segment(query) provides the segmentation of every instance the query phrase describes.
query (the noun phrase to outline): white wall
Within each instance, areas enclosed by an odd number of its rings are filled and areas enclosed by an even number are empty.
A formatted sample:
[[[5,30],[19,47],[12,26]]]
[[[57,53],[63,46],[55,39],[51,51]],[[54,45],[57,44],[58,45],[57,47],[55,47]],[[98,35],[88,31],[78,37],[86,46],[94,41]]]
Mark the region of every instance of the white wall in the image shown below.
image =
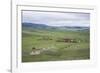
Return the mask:
[[[10,66],[9,63],[10,65],[10,36],[11,38],[10,33],[10,0],[0,0],[0,73],[8,73],[8,70]],[[68,70],[58,71],[53,72],[55,71],[51,72],[50,71],[48,72],[38,72],[41,73],[56,73],[54,72],[61,73],[99,73],[100,63],[99,64],[100,60],[100,56],[99,58],[100,52],[99,54],[100,49],[99,51],[100,47],[99,45],[100,37],[99,39],[100,35],[100,32],[99,34],[100,28],[100,24],[99,26],[100,22],[99,20],[100,18],[100,13],[99,15],[100,11],[100,6],[99,2],[100,4],[99,0],[21,0],[20,2],[19,0],[19,4],[21,1],[25,1],[31,3],[31,1],[35,3],[35,4],[39,2],[39,3],[43,3],[45,4],[49,3],[64,4],[72,4],[87,5],[93,5],[97,7],[97,20],[98,36],[96,35],[98,38],[98,42],[97,40],[98,44],[98,48],[95,49],[98,49],[98,54],[97,52],[98,56],[98,67],[94,68],[82,69],[77,70],[79,69]]]
[[[99,2],[98,1],[100,0],[19,0],[18,2],[24,1],[25,3],[25,1],[28,2],[32,3],[30,2],[39,3],[50,3],[63,4],[81,4],[79,5],[83,4],[87,5],[85,4],[90,5],[97,5],[98,4],[99,6]]]

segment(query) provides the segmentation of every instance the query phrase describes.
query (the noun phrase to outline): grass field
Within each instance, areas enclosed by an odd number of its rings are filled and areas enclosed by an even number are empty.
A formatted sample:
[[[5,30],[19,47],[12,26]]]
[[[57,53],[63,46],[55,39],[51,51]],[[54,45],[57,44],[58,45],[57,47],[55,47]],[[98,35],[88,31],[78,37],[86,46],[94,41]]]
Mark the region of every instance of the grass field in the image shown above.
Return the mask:
[[[57,30],[53,29],[53,30],[34,29],[27,29],[23,28],[22,31],[22,62],[31,62],[46,61],[54,61],[69,60],[82,60],[89,59],[90,57],[90,51],[89,40],[90,42],[89,37],[89,31],[83,31],[85,30],[81,31],[83,30],[79,31],[71,31],[65,30],[67,31],[61,30]],[[32,47],[34,47],[38,49],[38,48],[41,49],[43,48],[48,49],[49,47],[50,51],[45,51],[38,55],[30,55],[31,50],[32,52]]]

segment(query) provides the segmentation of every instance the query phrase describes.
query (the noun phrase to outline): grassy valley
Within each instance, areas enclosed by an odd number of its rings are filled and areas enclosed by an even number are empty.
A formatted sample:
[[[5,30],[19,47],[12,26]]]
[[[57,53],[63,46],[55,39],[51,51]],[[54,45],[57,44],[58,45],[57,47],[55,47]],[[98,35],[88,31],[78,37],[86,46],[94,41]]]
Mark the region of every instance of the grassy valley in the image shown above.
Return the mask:
[[[65,60],[82,60],[89,59],[90,57],[90,49],[89,42],[90,44],[89,40],[90,41],[89,35],[90,36],[89,32],[89,28],[83,27],[85,28],[81,27],[80,28],[72,27],[65,27],[67,28],[57,27],[43,26],[41,25],[40,27],[37,23],[37,25],[32,24],[34,25],[27,26],[27,23],[26,25],[22,25],[22,62],[30,62],[47,61],[56,61],[60,60],[58,61]],[[42,51],[40,54],[36,55],[30,55],[30,52],[32,52],[32,47],[35,47],[35,49],[40,49],[40,50],[44,48],[50,50]],[[67,30],[68,28],[74,30]]]

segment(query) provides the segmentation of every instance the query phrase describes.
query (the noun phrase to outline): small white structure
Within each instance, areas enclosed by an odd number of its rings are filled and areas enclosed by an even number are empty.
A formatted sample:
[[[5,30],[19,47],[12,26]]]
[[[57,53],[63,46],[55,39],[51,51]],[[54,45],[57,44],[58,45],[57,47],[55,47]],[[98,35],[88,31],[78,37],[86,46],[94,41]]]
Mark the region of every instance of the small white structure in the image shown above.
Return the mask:
[[[32,48],[32,51],[28,54],[33,55],[38,55],[42,53],[49,52],[56,52],[56,50],[55,49],[45,48],[38,49],[34,48]]]
[[[32,55],[38,55],[42,52],[41,51],[40,49],[34,49],[36,50],[31,50],[33,51],[29,54]]]
[[[35,51],[34,53],[33,51],[29,54],[32,55],[39,55],[41,53],[39,51]]]

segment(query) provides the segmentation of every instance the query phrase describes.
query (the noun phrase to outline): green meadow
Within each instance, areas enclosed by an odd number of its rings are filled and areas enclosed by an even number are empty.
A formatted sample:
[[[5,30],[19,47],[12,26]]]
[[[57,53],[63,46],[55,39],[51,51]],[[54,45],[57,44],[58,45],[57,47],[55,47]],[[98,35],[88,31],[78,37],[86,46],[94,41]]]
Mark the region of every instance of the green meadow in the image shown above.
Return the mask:
[[[65,30],[53,29],[51,30],[47,29],[49,30],[43,29],[34,29],[28,28],[30,29],[24,28],[22,28],[22,62],[32,62],[47,61],[62,61],[67,60],[65,61],[70,60],[85,60],[90,58],[90,48],[89,44],[90,46],[89,38],[90,40],[89,35],[90,37],[89,31],[85,30],[75,31],[69,30]],[[44,51],[37,55],[30,55],[30,52],[32,52],[32,47],[35,47],[37,49],[41,49],[46,48],[44,49],[49,49],[48,51]]]

